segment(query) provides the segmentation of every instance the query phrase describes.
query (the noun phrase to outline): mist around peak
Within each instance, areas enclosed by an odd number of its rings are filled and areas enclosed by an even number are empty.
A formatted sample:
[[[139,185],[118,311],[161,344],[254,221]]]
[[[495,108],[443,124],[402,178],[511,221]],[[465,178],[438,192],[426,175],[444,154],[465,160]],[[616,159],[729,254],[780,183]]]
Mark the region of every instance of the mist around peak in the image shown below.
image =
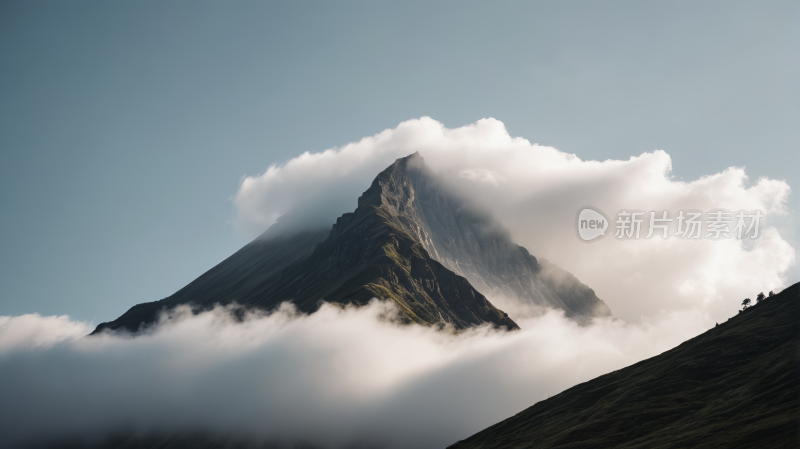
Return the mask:
[[[307,153],[281,164],[274,164],[260,174],[245,177],[235,198],[237,227],[248,235],[256,236],[270,226],[279,215],[290,209],[320,211],[323,204],[332,212],[323,221],[333,223],[337,217],[356,208],[356,198],[369,187],[376,174],[397,160],[418,152],[434,175],[451,191],[487,208],[510,231],[511,239],[538,258],[544,258],[572,274],[605,301],[616,316],[632,323],[656,318],[664,312],[701,310],[709,323],[723,321],[737,312],[737,304],[729,299],[749,290],[769,291],[786,287],[792,280],[786,275],[796,262],[796,251],[770,222],[771,218],[785,215],[791,189],[785,181],[766,178],[749,180],[744,167],[732,167],[694,180],[678,180],[672,175],[672,155],[656,148],[642,148],[640,155],[624,160],[583,160],[579,156],[510,135],[501,121],[489,117],[459,128],[449,128],[427,116],[338,147]],[[576,238],[572,223],[577,211],[588,204],[612,215],[625,208],[674,213],[684,209],[760,210],[765,215],[761,236],[758,240],[688,241],[676,238],[627,241],[605,238],[588,246]]]

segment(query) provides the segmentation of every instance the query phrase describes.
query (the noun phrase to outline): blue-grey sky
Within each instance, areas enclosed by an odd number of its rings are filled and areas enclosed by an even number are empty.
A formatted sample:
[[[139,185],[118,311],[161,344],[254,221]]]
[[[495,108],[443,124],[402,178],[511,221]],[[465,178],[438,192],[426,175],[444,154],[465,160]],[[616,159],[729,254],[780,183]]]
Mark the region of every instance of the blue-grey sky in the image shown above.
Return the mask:
[[[786,180],[793,189],[789,216],[780,222],[782,236],[798,248],[800,172],[800,1],[722,1],[650,2],[228,2],[68,2],[0,1],[0,315],[63,314],[97,322],[113,319],[134,304],[166,297],[241,247],[248,240],[232,227],[233,197],[243,175],[255,175],[304,151],[319,151],[380,132],[410,118],[429,116],[453,128],[490,116],[503,121],[510,133],[590,159],[622,158],[661,148],[671,154],[675,178],[689,180],[733,166],[746,166],[751,181],[763,176]],[[796,266],[789,282],[800,280]]]

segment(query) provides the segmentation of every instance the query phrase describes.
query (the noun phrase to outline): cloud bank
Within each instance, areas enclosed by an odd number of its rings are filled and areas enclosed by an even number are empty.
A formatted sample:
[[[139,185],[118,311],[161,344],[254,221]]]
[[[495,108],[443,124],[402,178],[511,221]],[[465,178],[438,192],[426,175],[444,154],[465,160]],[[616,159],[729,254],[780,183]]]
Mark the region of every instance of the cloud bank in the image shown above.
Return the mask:
[[[701,316],[679,312],[636,326],[616,320],[602,320],[581,328],[557,312],[525,317],[519,309],[522,331],[508,332],[479,328],[455,335],[413,325],[400,327],[385,318],[397,312],[391,304],[374,302],[360,309],[325,306],[310,316],[298,315],[288,305],[270,314],[250,314],[241,324],[233,321],[228,307],[194,316],[186,309],[176,309],[148,334],[135,338],[112,334],[80,339],[82,324],[56,317],[2,318],[27,326],[26,339],[3,332],[0,339],[0,447],[15,447],[21,443],[77,435],[101,437],[113,431],[174,434],[196,430],[288,444],[300,442],[326,447],[443,448],[568,387],[664,351],[706,329]]]
[[[632,322],[656,318],[664,312],[701,310],[709,322],[720,321],[734,314],[743,297],[785,287],[787,270],[795,263],[796,252],[769,223],[769,218],[787,213],[788,185],[783,181],[762,178],[751,184],[743,168],[735,167],[687,183],[671,178],[671,158],[663,151],[648,152],[627,160],[585,161],[572,154],[510,136],[501,122],[490,118],[452,130],[426,116],[347,145],[317,153],[305,153],[281,165],[273,165],[262,175],[245,177],[235,198],[238,226],[243,232],[256,236],[283,214],[291,213],[299,218],[294,225],[331,225],[339,214],[355,210],[357,197],[366,189],[377,174],[397,159],[418,151],[449,186],[490,208],[510,230],[515,241],[528,249],[535,257],[543,257],[569,270],[607,302],[616,316]],[[675,238],[617,241],[612,236],[588,245],[576,239],[573,222],[578,209],[589,204],[612,216],[623,209],[676,212],[689,209],[759,210],[767,216],[762,223],[762,237],[753,241],[688,241]]]
[[[291,214],[286,226],[331,224],[337,215],[355,208],[356,200],[378,173],[397,158],[419,151],[446,184],[491,209],[521,245],[569,270],[598,293],[622,320],[603,319],[581,328],[554,310],[546,313],[500,298],[488,298],[518,322],[523,330],[509,333],[480,328],[453,335],[418,326],[398,326],[385,318],[396,312],[390,304],[375,302],[361,309],[325,306],[312,316],[299,315],[288,305],[270,314],[249,314],[242,323],[232,319],[229,307],[194,316],[185,309],[174,310],[146,335],[133,339],[121,333],[82,338],[92,327],[65,317],[0,317],[0,447],[13,447],[27,441],[78,435],[100,437],[114,431],[172,434],[197,430],[289,444],[301,442],[327,447],[442,448],[568,387],[665,351],[734,314],[743,297],[784,286],[786,269],[794,263],[795,251],[769,224],[769,216],[785,213],[789,187],[783,182],[763,178],[750,184],[743,168],[734,168],[687,183],[670,178],[671,159],[661,150],[622,161],[584,161],[575,156],[509,136],[501,122],[489,118],[459,129],[448,129],[430,118],[421,118],[337,149],[302,155],[259,176],[245,177],[235,199],[240,229],[256,236],[283,214]],[[578,240],[572,224],[577,210],[589,204],[611,215],[620,209],[663,210],[701,209],[760,210],[768,216],[758,240],[686,241],[677,238],[621,241],[608,237],[589,245]]]
[[[76,339],[89,333],[92,329],[87,323],[73,321],[67,316],[51,316],[43,317],[38,314],[28,314],[14,317],[6,316],[0,316],[0,354],[14,350],[48,347]]]

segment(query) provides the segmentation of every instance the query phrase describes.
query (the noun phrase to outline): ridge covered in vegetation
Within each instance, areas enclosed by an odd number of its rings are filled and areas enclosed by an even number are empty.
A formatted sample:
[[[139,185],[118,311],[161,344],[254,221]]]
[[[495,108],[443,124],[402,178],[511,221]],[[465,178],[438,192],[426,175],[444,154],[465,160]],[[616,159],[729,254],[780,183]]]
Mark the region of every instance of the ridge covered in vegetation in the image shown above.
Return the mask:
[[[800,448],[798,437],[800,422],[800,370],[798,366],[800,335],[800,282],[744,310],[724,323],[662,354],[573,387],[449,447],[455,449],[522,448],[685,448],[690,447],[751,448]]]

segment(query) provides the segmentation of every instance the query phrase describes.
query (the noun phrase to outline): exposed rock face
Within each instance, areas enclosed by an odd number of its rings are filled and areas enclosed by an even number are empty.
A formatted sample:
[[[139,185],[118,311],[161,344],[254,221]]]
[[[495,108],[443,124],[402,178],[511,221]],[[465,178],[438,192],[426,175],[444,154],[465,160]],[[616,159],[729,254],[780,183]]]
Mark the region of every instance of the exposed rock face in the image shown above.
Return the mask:
[[[456,330],[486,323],[511,329],[519,328],[507,315],[492,305],[483,294],[502,295],[565,310],[569,316],[579,318],[609,315],[608,307],[595,296],[593,291],[556,266],[539,262],[523,248],[512,243],[507,232],[489,216],[480,213],[444,190],[427,169],[421,156],[417,153],[397,161],[377,176],[368,190],[359,198],[357,210],[339,217],[330,231],[303,232],[292,235],[275,236],[269,231],[173,295],[160,301],[137,305],[113,322],[100,324],[96,331],[123,328],[136,333],[142,324],[154,322],[160,310],[190,303],[201,309],[233,303],[270,310],[285,301],[292,301],[300,311],[310,313],[316,311],[322,301],[344,304],[364,305],[374,297],[394,301],[407,321],[430,325],[452,325]]]
[[[479,210],[468,202],[446,191],[432,174],[419,154],[415,153],[407,158],[401,159],[378,176],[360,202],[369,200],[376,204],[380,203],[393,213],[395,225],[414,237],[432,257],[454,272],[466,278],[478,290],[491,297],[500,295],[543,306],[563,309],[569,317],[584,319],[611,315],[610,309],[595,294],[593,290],[579,281],[571,274],[544,260],[540,263],[524,248],[513,243],[507,230],[487,213]]]
[[[429,325],[452,325],[456,330],[487,323],[512,329],[519,328],[506,314],[496,308],[464,278],[454,273],[429,256],[423,245],[400,225],[399,212],[393,204],[382,202],[381,191],[395,187],[382,185],[380,181],[393,169],[405,167],[402,159],[380,175],[373,185],[360,199],[357,211],[341,216],[330,232],[305,232],[289,237],[258,238],[173,295],[163,300],[135,306],[115,321],[99,325],[95,333],[107,329],[126,329],[132,332],[138,331],[141,325],[154,322],[160,310],[190,303],[201,309],[211,308],[215,304],[236,303],[271,310],[284,301],[292,301],[301,312],[314,312],[322,301],[345,304],[365,305],[374,297],[394,301],[406,320]]]

